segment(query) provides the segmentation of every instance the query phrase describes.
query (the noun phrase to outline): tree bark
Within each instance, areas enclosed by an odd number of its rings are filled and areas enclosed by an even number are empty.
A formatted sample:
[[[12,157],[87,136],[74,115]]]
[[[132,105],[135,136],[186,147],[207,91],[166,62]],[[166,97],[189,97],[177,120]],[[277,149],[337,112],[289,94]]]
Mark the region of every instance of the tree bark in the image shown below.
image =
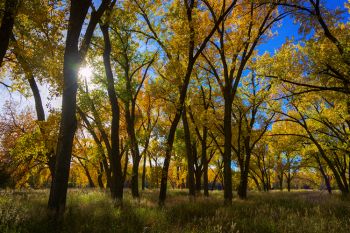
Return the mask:
[[[146,184],[145,185],[146,179],[146,164],[147,158],[147,154],[146,152],[144,153],[143,164],[142,179],[142,190],[145,190]]]
[[[93,181],[90,173],[86,165],[82,163],[84,162],[81,161],[81,159],[78,159],[79,162],[81,166],[82,166],[87,178],[88,178],[89,186],[90,188],[94,188],[95,186],[94,182]]]
[[[1,21],[0,32],[0,42],[1,40],[0,47],[0,67],[2,66],[3,58],[5,57],[8,47],[13,28],[19,2],[19,0],[6,0],[5,5],[5,7],[3,17]]]
[[[134,158],[136,159],[133,159],[132,173],[131,180],[131,186],[132,194],[133,198],[139,198],[140,194],[139,196],[138,178],[139,170],[138,172],[140,159],[138,158]]]
[[[191,139],[189,127],[187,117],[186,111],[186,107],[183,108],[182,118],[184,130],[185,140],[186,148],[187,160],[188,176],[188,180],[189,196],[191,197],[195,197],[195,191],[194,172],[194,160],[193,156]]]
[[[207,148],[207,142],[208,128],[204,126],[203,129],[203,134],[201,144],[202,151],[201,152],[202,154],[201,159],[202,157],[203,171],[203,184],[204,194],[205,196],[209,196],[209,193],[208,188],[209,190],[208,183],[208,167]]]
[[[77,125],[76,114],[76,105],[77,81],[78,71],[81,60],[78,48],[79,39],[81,30],[91,2],[90,0],[76,1],[71,1],[69,22],[66,41],[66,45],[64,57],[64,68],[63,72],[64,78],[64,83],[62,103],[62,111],[59,136],[57,146],[57,158],[55,168],[55,175],[51,187],[48,208],[53,211],[56,217],[61,218],[63,215],[65,208],[69,174],[72,149],[74,136]]]
[[[103,179],[102,181],[103,173],[103,165],[101,161],[99,164],[99,166],[97,179],[99,187],[99,188],[103,189],[104,188]]]
[[[57,149],[55,169],[55,175],[51,186],[48,206],[56,220],[61,221],[65,209],[69,174],[73,142],[74,136],[77,125],[76,114],[76,97],[78,85],[77,80],[79,68],[82,61],[85,57],[90,44],[91,39],[96,26],[99,20],[107,7],[109,1],[105,0],[102,1],[101,5],[97,11],[92,12],[91,17],[79,50],[79,44],[80,34],[89,8],[91,4],[91,0],[71,0],[70,9],[70,14],[69,18],[64,57],[63,77],[64,79],[63,85],[62,110],[59,135],[57,145]]]
[[[125,115],[127,126],[127,131],[129,138],[131,146],[131,151],[133,162],[132,172],[131,177],[131,185],[132,195],[135,199],[139,197],[139,190],[138,183],[139,175],[139,171],[138,169],[141,158],[138,146],[138,144],[135,132],[135,102],[132,103],[132,108],[130,113],[129,102],[125,102]],[[131,84],[127,80],[127,85],[128,87],[130,84],[130,87],[127,89],[131,91]]]
[[[112,112],[111,133],[111,142],[110,165],[112,175],[110,187],[112,196],[115,199],[120,202],[122,202],[123,194],[123,178],[122,171],[120,150],[119,141],[119,130],[120,112],[118,103],[118,99],[115,91],[113,75],[110,59],[111,49],[111,44],[109,34],[109,27],[108,23],[106,24],[100,24],[100,27],[103,34],[104,42],[104,49],[103,58],[106,75],[107,83],[107,90]]]
[[[232,100],[231,89],[230,85],[225,87],[224,110],[224,154],[223,158],[224,166],[224,200],[225,204],[230,205],[232,204],[232,200],[233,196],[232,191],[232,178],[231,159],[232,147],[231,149],[232,137],[232,124],[231,120],[232,108]]]

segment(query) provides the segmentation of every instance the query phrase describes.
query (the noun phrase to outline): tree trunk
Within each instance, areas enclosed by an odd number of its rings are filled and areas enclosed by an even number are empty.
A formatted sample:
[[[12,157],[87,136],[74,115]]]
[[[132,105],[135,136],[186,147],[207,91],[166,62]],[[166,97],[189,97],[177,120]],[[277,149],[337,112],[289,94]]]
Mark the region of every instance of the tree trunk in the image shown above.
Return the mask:
[[[160,206],[164,205],[164,204],[166,197],[167,188],[168,172],[169,169],[171,156],[177,125],[181,117],[182,112],[182,108],[181,106],[181,110],[177,110],[173,121],[172,122],[169,132],[166,144],[166,148],[164,162],[161,174],[160,190],[159,197],[159,204]]]
[[[93,181],[90,173],[87,167],[80,162],[83,168],[87,178],[88,178],[89,186],[90,188],[94,188],[95,186],[94,182]]]
[[[147,156],[147,152],[144,153],[143,164],[142,179],[142,190],[145,190],[146,184],[145,185],[146,179],[146,166]]]
[[[233,196],[232,191],[232,178],[231,161],[231,157],[232,129],[232,124],[231,120],[232,108],[232,101],[231,90],[230,92],[231,87],[227,86],[225,88],[224,119],[224,154],[223,158],[224,166],[224,198],[225,204],[230,205],[232,204],[232,200]]]
[[[79,38],[82,27],[91,2],[88,0],[82,1],[71,1],[69,22],[66,41],[66,45],[64,57],[64,68],[63,73],[64,77],[62,103],[62,108],[60,128],[59,136],[57,146],[57,156],[55,168],[55,175],[51,187],[48,208],[53,211],[54,215],[60,219],[63,215],[65,208],[69,174],[72,149],[74,136],[77,125],[76,115],[76,96],[78,84],[77,83],[78,70],[80,65],[81,59],[78,49]]]
[[[292,180],[290,172],[290,167],[288,171],[287,184],[287,189],[289,193],[291,190],[291,182]]]
[[[245,199],[247,198],[247,194],[248,178],[248,172],[245,167],[245,169],[241,172],[241,174],[240,183],[238,189],[238,194],[240,199]]]
[[[182,114],[182,118],[184,130],[185,137],[186,151],[187,157],[188,177],[188,183],[189,193],[190,197],[195,197],[195,193],[194,172],[194,161],[192,147],[190,132],[188,123],[186,111],[186,107],[184,107],[183,110]]]
[[[138,169],[141,158],[139,150],[138,141],[136,137],[135,128],[135,113],[136,99],[133,99],[132,93],[131,80],[128,76],[128,71],[126,71],[126,89],[130,94],[125,102],[125,114],[126,124],[127,131],[131,146],[131,151],[133,162],[132,172],[131,177],[131,186],[132,194],[133,198],[139,198],[139,189],[138,185],[139,171]],[[130,103],[131,105],[131,110],[130,107]]]
[[[125,153],[124,166],[123,172],[123,176],[122,181],[124,186],[124,184],[126,179],[128,166],[129,152],[128,148]]]
[[[135,158],[133,161],[132,172],[131,180],[131,184],[132,196],[135,198],[139,198],[139,194],[138,179],[138,171],[140,159],[139,158]]]
[[[209,196],[209,193],[208,188],[209,190],[208,183],[208,166],[207,149],[207,139],[208,129],[207,127],[203,127],[203,135],[201,144],[202,150],[202,155],[203,173],[203,184],[204,194],[205,196]]]
[[[111,107],[112,112],[111,135],[111,144],[110,165],[112,175],[111,182],[110,186],[112,197],[121,203],[123,196],[123,187],[121,159],[119,144],[119,130],[120,112],[118,103],[118,99],[115,91],[114,82],[110,59],[111,50],[111,46],[109,34],[109,24],[101,25],[100,23],[100,27],[103,34],[104,42],[104,49],[103,58],[106,75],[107,83],[107,90]]]
[[[202,175],[202,171],[201,173],[200,167],[194,172],[195,176],[195,186],[196,192],[200,193],[202,184],[201,181]]]
[[[131,117],[128,112],[130,110],[126,107],[125,111],[126,113],[127,128],[128,134],[130,140],[133,163],[131,178],[131,182],[132,196],[135,198],[139,198],[139,189],[138,185],[139,171],[139,165],[141,158],[139,151],[138,144],[135,133],[134,129],[135,129],[133,113]]]
[[[262,191],[261,186],[261,184],[260,184],[258,179],[254,174],[250,173],[250,176],[254,182],[256,186],[259,191]]]
[[[39,89],[35,80],[32,74],[28,79],[28,81],[29,83],[34,97],[35,105],[37,116],[38,121],[45,121],[45,114]]]
[[[19,0],[6,0],[5,4],[5,8],[3,13],[3,17],[1,21],[0,32],[0,42],[1,40],[0,47],[0,67],[2,66],[3,58],[5,57],[7,49],[8,49],[9,42],[12,32],[19,2]]]
[[[102,181],[103,173],[103,165],[101,161],[99,164],[99,167],[97,179],[99,187],[99,188],[103,189],[104,188],[103,179]]]
[[[279,185],[280,191],[283,191],[283,175],[282,173],[279,177]]]

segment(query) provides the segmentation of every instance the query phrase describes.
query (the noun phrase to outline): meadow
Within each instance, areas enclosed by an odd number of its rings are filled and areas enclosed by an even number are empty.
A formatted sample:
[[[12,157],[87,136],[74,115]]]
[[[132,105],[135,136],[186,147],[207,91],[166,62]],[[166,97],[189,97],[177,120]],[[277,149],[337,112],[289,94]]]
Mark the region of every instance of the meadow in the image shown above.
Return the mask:
[[[1,191],[0,198],[0,232],[7,233],[21,232],[25,233],[48,232],[99,232],[103,233],[114,232],[130,233],[145,232],[173,233],[182,232],[194,233],[205,232],[238,232],[242,233],[265,232],[278,232],[282,233],[295,232],[313,233],[317,232],[338,233],[349,232],[350,226],[350,201],[337,194],[329,195],[324,192],[316,191],[272,192],[266,193],[250,192],[247,200],[234,199],[233,205],[228,207],[223,205],[222,193],[217,191],[211,192],[209,197],[199,196],[194,200],[189,200],[186,190],[171,190],[165,206],[161,208],[157,206],[158,197],[156,189],[142,192],[142,198],[133,201],[129,192],[125,192],[123,207],[116,207],[110,198],[108,193],[97,189],[71,189],[68,195],[67,208],[61,229],[55,227],[48,221],[46,207],[48,195],[48,190],[7,191]]]

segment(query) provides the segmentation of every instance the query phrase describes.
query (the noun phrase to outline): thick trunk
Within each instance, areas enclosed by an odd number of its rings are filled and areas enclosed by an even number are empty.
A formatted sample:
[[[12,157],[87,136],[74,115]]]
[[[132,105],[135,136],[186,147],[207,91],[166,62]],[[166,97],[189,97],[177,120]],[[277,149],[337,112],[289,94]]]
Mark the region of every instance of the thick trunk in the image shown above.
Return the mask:
[[[184,107],[182,115],[182,119],[183,123],[185,138],[186,149],[187,159],[188,177],[188,181],[189,195],[193,197],[195,196],[195,191],[194,174],[195,176],[194,169],[194,161],[192,149],[192,145],[191,140],[189,127],[187,117],[186,111],[186,107]]]
[[[240,199],[246,199],[247,197],[248,178],[248,172],[245,168],[241,173],[240,183],[238,189],[238,194]]]
[[[228,90],[232,87],[226,87],[225,93],[224,116],[224,154],[223,158],[224,166],[224,198],[225,204],[231,205],[233,196],[232,191],[232,180],[231,159],[232,128],[232,124],[231,120],[232,108],[232,99],[230,90]]]
[[[291,180],[289,179],[287,179],[287,189],[289,193],[291,190]]]
[[[196,192],[200,193],[202,184],[201,180],[202,176],[202,173],[199,167],[194,173],[195,175],[195,186]]]
[[[56,158],[53,152],[52,151],[51,156],[48,157],[48,165],[51,176],[51,179],[52,181],[55,174],[55,168]]]
[[[2,65],[3,59],[5,56],[6,52],[8,48],[9,42],[12,32],[14,24],[17,9],[19,4],[19,0],[6,0],[5,4],[5,8],[3,13],[3,17],[1,21],[0,32],[0,42],[1,40],[0,47],[0,68]]]
[[[77,124],[76,117],[76,105],[77,81],[78,71],[80,63],[80,58],[78,50],[78,45],[79,37],[83,23],[91,1],[82,1],[81,3],[77,1],[72,1],[70,10],[69,29],[67,33],[66,46],[64,58],[64,85],[62,103],[62,111],[59,136],[57,146],[57,158],[55,168],[55,175],[51,187],[48,208],[52,210],[57,217],[62,217],[65,209],[68,182],[73,141]]]
[[[81,50],[79,52],[79,40],[81,31],[89,8],[91,4],[91,0],[71,0],[70,9],[70,14],[66,39],[66,45],[65,49],[63,74],[64,80],[63,85],[62,108],[59,137],[57,144],[57,149],[55,171],[55,175],[51,186],[48,207],[54,214],[56,220],[60,220],[63,216],[65,208],[69,174],[72,149],[74,136],[77,125],[76,114],[76,97],[78,85],[77,80],[79,67],[87,52],[93,32],[99,19],[104,12],[107,2],[103,1],[100,8],[95,12],[93,13],[88,26],[81,46]]]

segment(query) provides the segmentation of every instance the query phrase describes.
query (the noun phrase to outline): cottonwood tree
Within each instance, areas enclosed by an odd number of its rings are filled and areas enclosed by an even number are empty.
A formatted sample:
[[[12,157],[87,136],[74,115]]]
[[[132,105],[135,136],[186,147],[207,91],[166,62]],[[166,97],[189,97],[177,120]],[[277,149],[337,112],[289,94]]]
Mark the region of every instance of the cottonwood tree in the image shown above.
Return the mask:
[[[134,33],[131,32],[132,24],[137,20],[134,14],[133,14],[127,10],[127,5],[122,9],[118,9],[113,13],[118,17],[111,18],[111,33],[113,37],[111,47],[113,50],[111,56],[112,56],[112,60],[116,66],[116,71],[119,78],[118,83],[118,93],[122,102],[124,103],[124,115],[126,122],[126,126],[133,164],[131,178],[131,187],[133,197],[139,197],[139,190],[138,186],[139,174],[139,165],[142,155],[139,148],[140,145],[136,127],[139,122],[139,112],[137,108],[138,102],[138,97],[147,79],[149,70],[155,58],[156,57],[149,55],[148,57],[146,51],[142,54],[136,50],[141,49],[136,40]],[[107,33],[107,28],[101,27],[106,43]],[[114,89],[114,84],[110,87]]]
[[[65,10],[61,9],[62,5],[62,1],[50,1],[44,4],[40,1],[23,1],[18,10],[17,19],[16,23],[11,35],[10,48],[11,54],[15,59],[5,65],[7,70],[11,72],[11,81],[12,91],[18,91],[25,95],[32,95],[34,99],[37,121],[40,131],[44,138],[50,134],[47,128],[49,127],[46,119],[43,101],[39,87],[39,83],[47,85],[50,87],[52,93],[59,91],[62,85],[60,78],[62,74],[61,69],[63,57],[62,34],[64,27]],[[45,156],[49,162],[49,166],[52,178],[54,176],[55,164],[55,149],[53,144],[48,141],[45,142],[47,150]],[[28,84],[30,89],[31,94],[27,94]]]
[[[210,39],[216,31],[222,21],[232,10],[235,6],[237,1],[231,1],[228,4],[225,0],[221,5],[211,3],[208,1],[187,1],[183,2],[175,1],[161,7],[169,7],[171,14],[164,14],[164,11],[160,9],[154,9],[157,4],[151,3],[147,1],[142,1],[134,0],[135,5],[138,12],[144,20],[147,31],[142,33],[148,38],[153,39],[159,46],[163,50],[164,54],[168,61],[168,66],[172,67],[177,69],[176,76],[171,78],[178,84],[176,88],[178,91],[176,99],[176,110],[171,121],[170,129],[166,141],[166,154],[163,166],[160,192],[159,197],[159,204],[163,205],[166,197],[168,174],[176,129],[181,117],[189,83],[195,63],[198,58]],[[163,18],[171,28],[167,35],[161,33],[163,30],[156,25],[157,20],[150,17],[152,10],[158,10],[163,13]],[[211,18],[205,16],[206,22],[199,21],[198,18],[205,15],[208,16],[208,11]],[[162,40],[163,36],[167,36],[165,41]],[[169,37],[170,31],[173,35]],[[204,7],[208,8],[213,10],[207,10]],[[184,63],[179,61],[185,61]]]
[[[224,99],[224,149],[224,173],[225,181],[224,198],[226,203],[229,204],[232,202],[232,175],[231,166],[232,148],[231,144],[232,138],[232,105],[241,79],[248,63],[253,55],[257,45],[261,44],[265,39],[271,36],[270,29],[275,23],[287,16],[290,12],[283,12],[279,14],[277,10],[277,6],[273,4],[261,7],[259,2],[249,1],[243,1],[235,10],[233,14],[225,18],[216,29],[216,33],[210,42],[210,46],[202,52],[202,56],[207,63],[206,69],[214,76],[220,88],[221,94]]]
[[[93,5],[91,0],[78,1],[76,0],[70,0],[70,8],[68,26],[64,56],[63,77],[63,81],[62,110],[59,135],[57,147],[55,171],[55,175],[51,186],[48,207],[52,212],[54,217],[59,220],[63,215],[65,208],[69,175],[70,163],[74,136],[77,124],[76,119],[76,97],[78,86],[77,80],[78,78],[78,70],[85,57],[90,44],[93,33],[98,22],[111,1],[103,0],[100,6],[97,10],[92,10],[91,16],[83,38],[79,48],[79,42],[81,31],[89,9]]]

